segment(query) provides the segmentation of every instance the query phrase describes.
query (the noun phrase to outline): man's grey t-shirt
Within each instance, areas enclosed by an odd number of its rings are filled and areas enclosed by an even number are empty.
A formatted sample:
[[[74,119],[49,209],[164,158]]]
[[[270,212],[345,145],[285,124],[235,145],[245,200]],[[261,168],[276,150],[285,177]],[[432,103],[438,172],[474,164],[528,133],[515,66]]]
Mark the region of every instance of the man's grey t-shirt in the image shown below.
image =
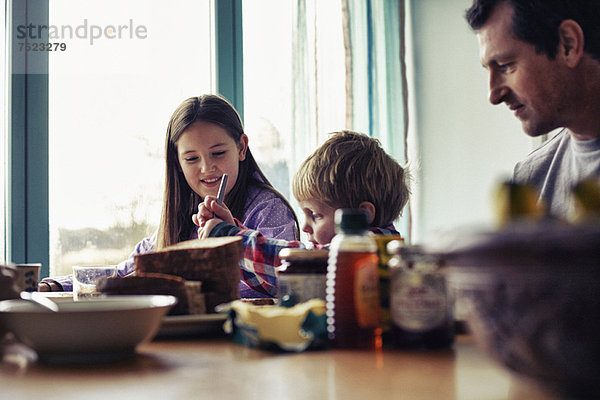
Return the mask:
[[[563,129],[537,149],[530,153],[527,158],[515,165],[513,177],[514,181],[520,183],[528,183],[534,185],[540,194],[540,199],[548,205],[550,213],[555,216],[565,218],[572,212],[573,206],[571,194],[572,187],[578,182],[589,177],[600,178],[600,137],[590,140],[575,140],[569,133],[567,129]]]

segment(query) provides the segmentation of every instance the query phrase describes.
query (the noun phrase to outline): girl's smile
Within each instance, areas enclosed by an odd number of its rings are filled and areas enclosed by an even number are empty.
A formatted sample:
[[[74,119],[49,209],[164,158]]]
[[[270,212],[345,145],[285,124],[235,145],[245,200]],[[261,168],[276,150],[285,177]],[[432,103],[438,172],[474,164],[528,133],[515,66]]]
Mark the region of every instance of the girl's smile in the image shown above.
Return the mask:
[[[201,179],[201,180],[205,185],[209,187],[218,186],[220,185],[221,177],[216,177],[218,178],[209,178]]]

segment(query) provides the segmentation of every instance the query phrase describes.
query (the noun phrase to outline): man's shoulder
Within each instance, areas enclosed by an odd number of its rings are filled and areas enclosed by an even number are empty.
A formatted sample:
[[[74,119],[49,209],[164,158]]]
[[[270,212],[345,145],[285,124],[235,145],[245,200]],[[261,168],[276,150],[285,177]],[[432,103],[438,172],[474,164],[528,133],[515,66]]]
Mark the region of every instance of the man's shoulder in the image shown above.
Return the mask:
[[[530,152],[526,158],[516,164],[514,170],[514,177],[517,182],[526,181],[530,181],[537,172],[546,173],[549,166],[557,156],[558,153],[562,152],[570,139],[570,136],[567,129],[561,129],[539,147]]]
[[[525,160],[529,159],[534,160],[554,155],[560,146],[562,146],[570,140],[570,135],[567,129],[565,127],[559,131],[555,133],[547,140],[537,148],[531,151]]]

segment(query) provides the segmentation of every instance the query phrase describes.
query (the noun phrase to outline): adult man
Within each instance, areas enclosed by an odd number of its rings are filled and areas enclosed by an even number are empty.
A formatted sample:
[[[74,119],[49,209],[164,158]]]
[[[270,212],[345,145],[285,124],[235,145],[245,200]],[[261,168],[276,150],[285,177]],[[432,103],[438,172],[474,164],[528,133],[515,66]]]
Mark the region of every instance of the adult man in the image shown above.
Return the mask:
[[[533,137],[545,134],[558,128],[563,128],[559,133],[515,166],[514,179],[518,182],[527,182],[535,185],[540,193],[540,200],[548,204],[551,215],[567,217],[572,207],[570,193],[573,184],[590,176],[600,176],[600,0],[475,0],[466,14],[467,21],[478,36],[481,62],[489,72],[489,101],[494,105],[505,103],[521,122],[525,133]]]

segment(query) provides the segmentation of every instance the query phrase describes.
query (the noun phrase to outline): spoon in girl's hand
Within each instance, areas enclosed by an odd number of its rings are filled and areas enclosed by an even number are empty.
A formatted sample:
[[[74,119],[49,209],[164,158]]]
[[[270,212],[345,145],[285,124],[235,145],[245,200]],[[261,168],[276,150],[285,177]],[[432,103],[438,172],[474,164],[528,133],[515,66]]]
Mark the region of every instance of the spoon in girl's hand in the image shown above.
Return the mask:
[[[222,205],[225,194],[227,182],[228,180],[228,174],[224,173],[222,176],[217,196],[217,203],[218,205]],[[214,212],[212,216],[215,216]]]
[[[228,178],[228,174],[224,173],[226,174],[223,174],[221,182],[219,188],[217,198],[217,204],[222,205],[222,204],[225,194]]]

